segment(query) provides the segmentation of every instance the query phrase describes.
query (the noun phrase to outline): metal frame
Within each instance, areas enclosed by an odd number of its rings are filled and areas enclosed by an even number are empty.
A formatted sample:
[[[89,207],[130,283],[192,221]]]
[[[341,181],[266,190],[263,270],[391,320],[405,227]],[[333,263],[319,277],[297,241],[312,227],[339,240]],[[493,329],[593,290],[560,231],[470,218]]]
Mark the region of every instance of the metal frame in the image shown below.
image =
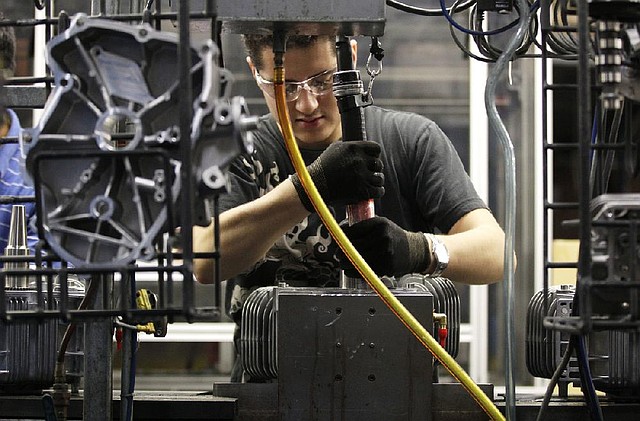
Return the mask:
[[[220,283],[216,282],[213,307],[195,305],[192,262],[195,256],[192,249],[191,230],[183,230],[179,240],[169,238],[168,245],[163,238],[157,245],[158,250],[168,250],[158,254],[157,266],[117,265],[94,268],[71,268],[43,255],[45,243],[39,244],[35,256],[18,258],[0,257],[0,260],[36,261],[36,266],[46,260],[45,268],[35,270],[16,270],[0,273],[0,280],[9,275],[34,275],[40,280],[36,282],[38,297],[33,309],[26,311],[12,311],[5,306],[5,288],[0,288],[0,318],[9,323],[19,323],[26,320],[61,319],[68,322],[85,324],[85,383],[83,404],[84,420],[97,420],[111,419],[112,403],[112,357],[111,352],[114,319],[119,318],[130,324],[166,318],[171,322],[175,320],[218,322],[222,316]],[[178,13],[163,13],[159,1],[152,12],[113,15],[119,10],[117,0],[92,0],[91,15],[131,22],[144,19],[160,28],[161,21],[177,19],[180,27],[178,52],[180,97],[179,102],[180,113],[179,118],[181,133],[191,133],[191,96],[189,20],[195,18],[213,20],[212,28],[216,28],[216,14],[212,8],[213,2],[207,2],[207,10],[191,14],[188,0],[180,0]],[[181,226],[192,227],[192,214],[194,196],[192,179],[191,144],[187,136],[181,144],[181,180],[183,187],[181,204],[179,209]],[[55,27],[63,31],[69,20],[66,13],[54,18],[54,0],[45,0],[43,10],[36,10],[36,18],[0,22],[4,26],[8,25],[38,28],[46,43],[53,35]],[[44,105],[42,101],[51,92],[53,79],[49,74],[10,80],[9,98],[20,98],[24,92],[30,92],[28,107],[38,108]],[[138,309],[129,294],[128,282],[114,282],[114,273],[122,280],[129,279],[134,286],[136,274],[156,274],[160,298],[155,309]],[[69,273],[93,278],[99,286],[97,300],[87,309],[75,309],[70,305],[66,280]],[[131,335],[125,335],[123,354],[120,420],[130,414],[132,405],[129,379],[135,369],[133,359],[135,344]],[[201,257],[218,258],[219,231],[215,230],[214,253],[204,253]],[[60,276],[60,298],[58,303],[53,299],[54,276]],[[172,246],[180,246],[183,253],[177,254],[172,251]],[[120,304],[110,302],[114,294],[119,297]],[[217,200],[214,200],[214,218],[217,218]],[[119,291],[112,287],[116,284],[122,285]],[[37,38],[36,46],[44,44]],[[36,68],[43,65],[36,63]]]

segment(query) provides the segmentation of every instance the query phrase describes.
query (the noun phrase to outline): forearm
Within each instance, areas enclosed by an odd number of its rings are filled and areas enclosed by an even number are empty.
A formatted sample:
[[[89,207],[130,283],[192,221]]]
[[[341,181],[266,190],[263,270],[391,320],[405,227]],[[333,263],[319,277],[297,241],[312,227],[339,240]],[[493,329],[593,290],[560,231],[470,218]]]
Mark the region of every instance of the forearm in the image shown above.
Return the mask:
[[[453,281],[468,284],[487,284],[497,282],[503,279],[504,245],[504,237],[501,231],[494,230],[482,227],[462,233],[438,237],[446,244],[450,257],[450,262],[443,275]],[[478,238],[483,236],[485,240]]]
[[[264,256],[278,238],[293,226],[307,216],[309,212],[305,210],[291,182],[287,180],[266,195],[255,200],[224,212],[220,216],[220,256],[219,260],[221,279],[227,279],[249,268]],[[193,227],[193,252],[209,252],[213,250],[213,225],[206,227]],[[199,282],[210,283],[214,281],[214,259],[194,259],[194,273]]]
[[[504,233],[491,214],[485,210],[478,210],[472,212],[457,223],[447,235],[438,236],[446,245],[449,252],[450,260],[449,264],[443,275],[453,281],[468,284],[487,284],[504,280],[504,244],[505,238]]]

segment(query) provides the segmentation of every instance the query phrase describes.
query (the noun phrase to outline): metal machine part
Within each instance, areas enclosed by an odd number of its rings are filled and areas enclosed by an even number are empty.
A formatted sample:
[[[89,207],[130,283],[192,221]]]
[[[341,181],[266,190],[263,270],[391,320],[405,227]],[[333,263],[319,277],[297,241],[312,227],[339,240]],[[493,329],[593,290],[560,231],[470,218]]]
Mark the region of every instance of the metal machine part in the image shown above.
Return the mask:
[[[610,329],[606,330],[595,330],[588,334],[589,362],[595,388],[608,394],[613,399],[640,399],[640,333],[633,329]],[[551,316],[561,318],[570,316],[576,289],[570,285],[563,285],[549,290],[545,303],[544,292],[540,291],[533,296],[529,304],[527,315],[527,336],[526,361],[529,372],[535,377],[550,378],[561,361],[569,341],[569,333],[548,330],[543,325],[544,317]],[[566,397],[568,383],[580,384],[577,359],[572,356],[567,367],[559,380],[560,394]],[[547,307],[549,314],[544,314]]]
[[[363,0],[356,2],[345,0],[334,0],[330,3],[309,0],[289,1],[251,0],[216,1],[216,7],[218,19],[223,22],[225,29],[237,33],[256,33],[274,30],[274,23],[277,23],[278,29],[302,34],[355,35],[383,36],[385,21],[385,2],[381,0]],[[191,6],[193,10],[206,10],[206,0],[195,0]],[[173,9],[178,9],[174,2]]]
[[[615,21],[599,21],[597,26],[599,37],[598,53],[596,56],[596,64],[598,69],[599,81],[603,88],[602,92],[600,96],[604,109],[620,109],[622,105],[622,94],[621,96],[616,87],[622,83],[622,70],[623,50],[622,39],[620,33],[622,29],[622,23]]]
[[[278,365],[278,401],[281,420],[324,419],[344,419],[382,421],[405,420],[431,420],[431,406],[427,397],[431,396],[432,382],[432,356],[373,292],[318,289],[284,288],[277,291],[276,302]],[[408,290],[396,290],[395,295],[423,326],[431,331],[433,316],[432,296],[428,293]]]
[[[535,377],[548,378],[552,377],[556,368],[560,364],[570,339],[570,335],[564,332],[548,330],[543,326],[544,316],[569,317],[572,311],[572,306],[575,289],[572,285],[562,285],[549,290],[545,298],[544,291],[537,292],[531,299],[527,310],[526,327],[526,363],[528,371]],[[575,363],[568,365],[559,381],[560,395],[567,396],[567,385],[580,377]]]
[[[9,234],[5,251],[5,256],[28,256],[30,252],[27,242],[27,231],[26,210],[24,205],[13,205],[11,215]],[[16,289],[25,288],[28,286],[29,278],[25,276],[21,276],[13,274],[6,274],[4,284],[7,289]],[[28,269],[28,262],[23,261],[19,262],[5,262],[4,265],[5,270]]]
[[[184,157],[182,142],[189,142],[191,152],[202,158],[192,168],[197,180],[194,204],[194,218],[198,224],[209,224],[204,199],[225,190],[224,167],[236,155],[249,149],[251,140],[245,134],[256,124],[247,117],[246,107],[241,99],[227,100],[221,87],[230,85],[230,75],[216,68],[217,48],[211,41],[191,46],[192,64],[190,70],[193,104],[190,134],[180,133],[178,116],[179,93],[177,55],[179,39],[175,34],[157,31],[147,24],[134,26],[79,14],[72,21],[68,30],[49,41],[47,59],[54,76],[56,85],[47,102],[43,116],[36,127],[22,131],[21,145],[27,157],[27,169],[36,187],[39,234],[60,257],[78,267],[97,267],[129,263],[137,259],[148,259],[154,256],[153,244],[159,234],[175,226],[177,214],[173,209],[181,194],[181,168]],[[215,132],[220,126],[225,137]]]
[[[243,309],[243,320],[241,334],[241,344],[244,370],[252,380],[271,380],[278,378],[277,351],[277,341],[275,337],[277,330],[277,317],[275,307],[275,299],[278,289],[274,287],[264,287],[256,290],[248,297]],[[409,274],[396,280],[386,279],[392,286],[393,291],[419,291],[433,295],[433,313],[444,313],[447,317],[447,335],[444,348],[454,358],[458,355],[460,338],[460,300],[454,285],[448,278],[432,278],[417,274]],[[434,332],[437,331],[436,321],[429,324]],[[345,294],[353,293],[353,289],[345,289]],[[357,290],[361,293],[371,293],[371,291]]]
[[[67,323],[57,319],[40,320],[32,319],[23,319],[9,322],[0,322],[0,390],[4,393],[41,393],[43,388],[51,387],[54,381],[54,372],[56,355],[66,328]],[[65,354],[65,370],[67,383],[75,390],[79,387],[84,369],[84,345],[82,327],[78,326],[74,335],[67,346]],[[34,279],[23,289],[5,289],[5,305],[8,311],[33,312],[37,306],[39,296]],[[53,301],[51,308],[58,309],[62,299],[67,300],[67,305],[74,308],[78,307],[85,294],[84,285],[75,277],[70,276],[66,281],[67,295],[62,298],[59,280],[54,279],[51,295],[46,292],[47,283],[43,283],[44,297],[52,296]],[[52,303],[46,302],[47,307]]]
[[[278,377],[277,346],[277,323],[274,302],[277,291],[276,287],[262,287],[250,294],[243,306],[243,321],[241,327],[240,343],[243,369],[252,380],[272,380]]]
[[[592,260],[592,278],[587,287],[588,300],[581,306],[581,312],[590,317],[598,318],[597,324],[607,324],[611,327],[627,328],[640,326],[640,302],[638,298],[640,291],[640,258],[637,252],[640,233],[638,226],[640,219],[640,194],[634,193],[625,194],[605,194],[594,199],[591,204],[592,220],[591,256]]]
[[[636,0],[589,0],[589,15],[597,20],[596,26],[597,32],[595,63],[598,71],[598,81],[602,88],[600,98],[604,109],[620,109],[624,96],[637,101],[639,93],[632,89],[638,84],[637,69],[637,57],[635,58],[636,62],[632,64],[638,48],[634,43],[634,31],[638,32],[636,24],[640,19],[640,3]]]
[[[233,159],[239,154],[253,151],[253,139],[251,131],[258,127],[259,123],[258,117],[249,115],[248,107],[243,97],[236,96],[228,100],[223,100],[215,102],[215,107],[205,119],[201,132],[194,135],[197,139],[193,148],[193,176],[197,187],[196,198],[208,198],[219,193],[227,192],[226,170]],[[208,225],[212,216],[205,206],[204,213],[198,212],[194,215],[196,225]],[[228,73],[221,73],[222,76]]]
[[[454,358],[458,356],[460,339],[460,327],[461,323],[460,306],[460,299],[454,284],[449,279],[440,277],[434,278],[417,274],[410,274],[402,277],[397,280],[397,287],[405,289],[415,289],[428,292],[433,296],[433,305],[434,313],[444,313],[447,317],[447,335],[444,348]],[[437,327],[434,324],[434,333]]]
[[[6,393],[40,393],[43,388],[50,386],[54,383],[57,351],[61,343],[67,324],[57,319],[42,321],[31,319],[24,319],[17,321],[3,321],[0,325],[0,389]],[[41,298],[44,306],[50,309],[59,309],[61,300],[65,300],[63,306],[77,308],[84,296],[84,286],[75,275],[70,278],[65,277],[61,286],[58,276],[38,286],[39,276],[18,273],[29,269],[29,261],[11,261],[8,257],[2,270],[4,308],[8,311],[28,313],[35,310]],[[13,205],[11,216],[11,222],[5,256],[10,257],[29,257],[30,251],[27,242],[27,223],[24,205]],[[77,390],[83,371],[83,343],[81,333],[67,344],[64,354],[67,365],[64,372],[65,381]],[[66,288],[62,296],[62,286]]]
[[[431,415],[429,401],[432,379],[432,357],[372,291],[321,288],[263,287],[253,292],[245,303],[241,336],[242,362],[252,381],[277,381],[280,419],[287,420],[336,418],[378,420],[429,420]],[[398,288],[394,294],[430,332],[433,321],[433,296],[428,292]]]

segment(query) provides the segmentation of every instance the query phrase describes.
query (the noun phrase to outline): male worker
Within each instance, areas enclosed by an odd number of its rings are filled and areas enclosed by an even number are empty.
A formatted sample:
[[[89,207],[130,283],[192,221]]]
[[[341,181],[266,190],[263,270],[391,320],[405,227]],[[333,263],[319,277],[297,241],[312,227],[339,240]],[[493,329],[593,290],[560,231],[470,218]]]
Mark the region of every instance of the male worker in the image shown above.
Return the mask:
[[[25,184],[21,167],[20,149],[18,143],[0,144],[0,196],[34,196],[34,191],[32,186]],[[11,26],[0,27],[0,87],[3,80],[13,76],[15,67],[15,33]],[[7,137],[18,137],[21,127],[17,116],[12,110],[3,107],[3,98],[0,97],[0,139]],[[4,253],[8,238],[11,219],[12,204],[0,204],[0,253]],[[27,219],[33,218],[35,214],[35,202],[20,203],[25,206]],[[32,231],[28,229],[28,243],[32,246],[37,242],[38,238]],[[0,20],[4,18],[0,13]]]
[[[341,142],[341,123],[336,101],[332,93],[332,76],[337,66],[334,37],[289,36],[285,56],[287,104],[295,136],[312,178],[324,200],[331,207],[338,222],[345,218],[344,206],[371,197],[375,199],[376,217],[345,228],[345,233],[378,275],[400,276],[409,273],[441,275],[458,282],[481,284],[500,281],[503,271],[504,233],[473,187],[452,144],[435,123],[419,115],[392,111],[373,106],[366,107],[364,111],[368,141]],[[240,322],[242,304],[252,288],[284,281],[293,286],[337,286],[341,266],[350,267],[316,214],[290,162],[277,120],[274,95],[272,37],[263,35],[245,35],[249,67],[265,98],[270,114],[262,118],[262,126],[254,133],[255,149],[252,154],[238,158],[230,170],[230,193],[220,196],[221,276],[233,285],[229,315]],[[194,252],[212,251],[213,228],[194,227]],[[196,258],[193,271],[200,282],[213,282],[213,261]],[[240,373],[234,371],[232,381],[241,381]]]

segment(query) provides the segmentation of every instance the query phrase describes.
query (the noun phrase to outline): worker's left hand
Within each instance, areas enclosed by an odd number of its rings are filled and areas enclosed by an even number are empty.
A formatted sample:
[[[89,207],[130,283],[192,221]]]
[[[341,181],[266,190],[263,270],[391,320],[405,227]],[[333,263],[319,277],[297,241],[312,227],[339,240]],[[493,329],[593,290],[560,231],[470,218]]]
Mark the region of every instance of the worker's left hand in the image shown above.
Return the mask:
[[[377,275],[400,276],[410,273],[424,273],[429,267],[431,258],[429,250],[429,243],[423,233],[406,231],[389,219],[377,216],[351,225],[342,227],[344,232],[355,247]],[[345,270],[345,274],[350,277],[360,277],[357,271],[346,256],[340,250],[338,256],[341,266]]]

